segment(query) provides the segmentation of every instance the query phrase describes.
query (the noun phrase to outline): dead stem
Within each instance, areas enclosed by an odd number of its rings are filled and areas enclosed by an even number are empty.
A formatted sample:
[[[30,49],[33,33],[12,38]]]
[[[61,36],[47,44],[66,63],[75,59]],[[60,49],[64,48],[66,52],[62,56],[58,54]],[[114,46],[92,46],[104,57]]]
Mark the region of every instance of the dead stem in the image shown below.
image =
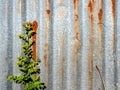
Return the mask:
[[[105,88],[104,80],[101,72],[97,64],[96,67],[96,68],[100,76],[102,82],[103,90],[107,90]]]

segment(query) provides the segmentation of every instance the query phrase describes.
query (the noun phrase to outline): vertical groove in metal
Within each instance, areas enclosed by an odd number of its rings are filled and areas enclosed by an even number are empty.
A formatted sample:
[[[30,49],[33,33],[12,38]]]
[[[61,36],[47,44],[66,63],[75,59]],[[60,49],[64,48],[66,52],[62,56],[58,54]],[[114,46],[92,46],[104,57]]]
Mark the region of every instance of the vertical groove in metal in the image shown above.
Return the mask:
[[[76,86],[77,82],[77,68],[76,64],[77,64],[75,60],[74,62],[74,51],[75,39],[74,24],[74,7],[73,0],[70,0],[66,3],[68,4],[67,7],[68,7],[67,14],[67,19],[66,17],[67,21],[67,31],[66,29],[67,35],[67,90],[72,90],[77,89],[77,84]]]
[[[8,3],[10,2],[6,0],[6,4],[5,5],[6,9],[5,10],[6,14],[5,17],[6,15],[5,20],[6,22],[4,23],[8,26],[6,26],[7,33],[6,31],[7,37],[7,42],[6,40],[7,44],[7,52],[6,61],[8,62],[7,65],[7,70],[8,68],[7,72],[7,76],[11,74],[13,74],[13,60],[12,59],[13,55],[12,51],[14,50],[12,50],[13,44],[13,36],[12,32],[13,34],[12,26],[12,10],[11,3]],[[5,89],[11,90],[12,88],[12,83],[8,81],[7,82],[6,86],[7,88]],[[11,17],[9,20],[8,17],[11,16]],[[11,25],[9,24],[10,22],[11,24]],[[10,10],[11,12],[9,12]]]
[[[80,67],[81,72],[79,73],[81,73],[80,76],[81,80],[80,78],[81,82],[80,80],[80,89],[83,90],[88,90],[88,55],[89,51],[88,53],[89,49],[89,46],[88,48],[89,42],[89,36],[88,38],[89,34],[89,24],[88,20],[89,20],[88,16],[87,12],[88,14],[87,10],[88,11],[86,7],[88,3],[88,0],[87,1],[83,0],[81,2],[82,8],[81,6],[81,11],[79,11],[81,14],[81,25],[82,23],[81,28],[82,37],[81,40],[81,61],[80,59],[81,63],[80,65],[81,69]]]
[[[119,41],[120,35],[120,28],[119,30],[120,24],[119,25],[120,19],[120,9],[119,11],[120,5],[119,6],[120,2],[120,1],[116,1],[116,51],[115,55],[116,59],[116,84],[115,84],[117,88],[116,90],[119,90],[120,88],[120,69],[119,71],[120,65],[120,39]]]
[[[53,2],[53,18],[54,16],[53,21],[53,33],[54,31],[53,36],[53,61],[52,59],[53,63],[53,68],[52,66],[53,74],[53,90],[63,90],[64,84],[64,74],[65,76],[64,69],[65,71],[64,64],[65,59],[64,56],[64,42],[65,38],[64,34],[65,30],[65,26],[66,20],[65,22],[66,12],[66,5],[65,7],[64,2],[61,3],[62,0],[57,0]]]
[[[94,9],[95,5],[95,1],[93,0],[89,0],[88,5],[88,10],[89,24],[89,48],[88,61],[88,82],[89,88],[87,89],[92,90],[93,80],[92,82],[93,76],[93,58],[94,44],[95,44],[94,39],[94,17],[95,19],[94,12],[95,7]]]
[[[0,78],[1,76],[0,81],[0,85],[1,89],[7,89],[7,86],[6,85],[8,84],[6,80],[7,75],[9,74],[8,69],[8,65],[6,65],[10,62],[7,62],[10,57],[11,57],[10,52],[7,52],[8,47],[7,49],[6,47],[9,45],[7,45],[8,41],[8,37],[7,33],[8,35],[7,30],[8,30],[7,27],[8,29],[7,20],[7,8],[6,1],[2,1],[4,2],[0,1],[1,2],[3,3],[0,3],[0,7],[1,5],[0,10],[2,14],[0,14],[0,22],[1,20],[0,25],[0,63],[1,61],[0,66],[1,66],[0,73]],[[10,48],[12,47],[10,47],[9,46],[9,50],[12,50]]]
[[[78,49],[78,58],[77,62],[78,60],[77,67],[77,89],[80,89],[81,85],[81,79],[82,81],[81,76],[81,69],[82,71],[81,66],[82,65],[81,61],[82,57],[81,59],[82,55],[82,41],[83,37],[82,26],[82,12],[79,11],[82,11],[83,7],[82,2],[82,0],[78,0],[79,2],[78,3],[78,7],[77,5],[78,9],[78,23],[79,21],[78,25],[79,29],[79,33],[78,38],[79,38]]]
[[[51,15],[50,6],[50,0],[46,0],[45,3],[45,32],[44,41],[45,39],[44,48],[44,59],[43,57],[45,67],[43,68],[45,68],[46,82],[45,81],[47,88],[48,86],[48,82],[49,84],[48,77],[49,63],[50,62],[49,59],[49,39],[50,25],[50,13]]]
[[[41,69],[41,80],[45,83],[47,78],[46,75],[45,70],[45,66],[44,62],[45,64],[44,59],[44,46],[45,40],[44,42],[45,34],[45,26],[46,28],[45,23],[45,5],[46,1],[44,0],[37,0],[40,2],[37,3],[39,8],[38,7],[37,13],[39,14],[38,17],[37,21],[39,22],[38,31],[37,36],[38,34],[38,56],[41,61],[40,67]]]
[[[120,36],[120,32],[119,28],[120,18],[119,13],[120,15],[119,7],[120,9],[120,1],[114,0],[0,0],[0,43],[0,68],[1,66],[0,75],[0,90],[22,90],[22,86],[7,81],[7,76],[11,74],[18,75],[21,73],[16,69],[16,61],[18,60],[15,58],[21,54],[21,45],[22,41],[18,38],[17,33],[23,33],[22,24],[27,21],[32,21],[36,20],[38,22],[37,41],[37,54],[41,62],[41,81],[47,85],[47,90],[102,90],[104,83],[106,90],[120,90],[120,75],[119,77],[120,71],[119,72],[120,64],[120,44],[119,40]]]
[[[114,82],[115,84],[114,79],[114,73],[115,75],[114,70],[114,47],[113,49],[114,45],[114,22],[113,17],[112,6],[112,2],[110,0],[106,0],[105,2],[104,0],[104,6],[105,4],[104,9],[104,34],[105,32],[104,36],[105,34],[104,38],[105,37],[104,41],[105,39],[104,47],[105,51],[104,49],[105,59],[104,57],[105,63],[105,68],[104,66],[105,74],[105,85],[107,90],[114,90],[115,87]],[[109,7],[108,5],[109,3]]]
[[[21,45],[22,41],[19,39],[17,35],[20,33],[22,33],[22,14],[21,16],[22,12],[21,14],[22,10],[22,1],[20,0],[13,0],[12,3],[11,7],[12,6],[13,7],[12,12],[12,24],[13,22],[12,27],[13,33],[12,31],[13,37],[13,49],[12,47],[13,51],[12,53],[13,53],[12,61],[13,59],[13,75],[19,75],[20,73],[17,69],[16,63],[17,61],[17,55],[18,57],[21,53]],[[15,89],[20,90],[21,90],[21,86],[17,84],[13,84],[13,90],[17,90]]]
[[[102,63],[103,57],[103,0],[96,0],[94,7],[95,7],[94,10],[94,43],[93,58],[93,90],[100,89],[100,90],[104,90],[103,83],[104,80],[102,72],[102,68],[103,62]]]
[[[53,51],[54,45],[53,47],[53,42],[54,36],[53,38],[54,33],[53,28],[53,23],[54,19],[53,14],[54,13],[53,10],[54,10],[53,5],[53,3],[54,5],[53,0],[50,0],[50,11],[51,9],[50,16],[50,30],[49,37],[50,35],[49,42],[49,65],[50,63],[49,68],[49,77],[48,75],[49,84],[47,89],[49,90],[53,90],[53,81],[54,83],[53,78]]]

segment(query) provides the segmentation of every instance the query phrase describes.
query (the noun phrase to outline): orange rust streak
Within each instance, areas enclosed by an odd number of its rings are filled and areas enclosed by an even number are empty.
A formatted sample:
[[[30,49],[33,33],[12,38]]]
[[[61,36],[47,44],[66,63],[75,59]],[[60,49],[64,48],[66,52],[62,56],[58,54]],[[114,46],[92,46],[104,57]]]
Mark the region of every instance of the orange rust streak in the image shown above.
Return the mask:
[[[45,51],[44,49],[45,54],[44,57],[45,63],[45,67],[49,66],[48,65],[48,53],[45,53],[49,51],[49,46],[47,42],[45,45]]]
[[[74,5],[74,9],[75,9],[77,0],[73,0]]]
[[[32,38],[35,43],[34,42],[32,49],[33,47],[33,58],[36,62],[37,58],[36,45],[36,33]],[[37,32],[38,25],[37,21],[33,21],[32,29],[36,32]]]
[[[80,36],[79,31],[79,23],[78,10],[78,4],[79,0],[73,0],[74,6],[74,26],[75,36],[75,40],[74,49],[74,53],[77,54],[78,53],[79,45],[79,34]]]
[[[116,0],[111,0],[112,4],[112,10],[113,18],[115,18],[115,6],[116,2],[115,4]]]
[[[113,46],[112,51],[114,54],[115,42],[115,9],[116,5],[115,7],[116,1],[117,0],[111,0],[112,4],[112,9],[113,21],[113,45],[112,48]]]
[[[75,41],[73,50],[74,54],[73,57],[74,63],[73,61],[73,66],[75,70],[75,73],[72,73],[76,76],[74,77],[77,77],[77,72],[78,58],[78,54],[80,42],[79,36],[80,38],[79,24],[79,0],[73,0],[74,10],[74,29],[75,37],[74,35]],[[74,84],[75,88],[73,89],[77,89],[77,81],[75,81]]]
[[[103,13],[102,7],[99,11],[98,16],[99,23],[102,23]]]
[[[93,13],[94,9],[94,0],[90,0],[88,6],[90,12]]]
[[[102,31],[102,25],[103,13],[103,8],[102,10],[103,5],[101,4],[103,4],[103,0],[99,0],[101,1],[98,3],[100,3],[98,15],[98,25],[99,37],[99,50],[100,48],[99,55],[101,59],[102,55],[102,51],[103,53],[102,46],[102,34],[103,36]]]
[[[45,68],[46,77],[48,78],[48,74],[49,62],[48,63],[49,57],[49,43],[48,45],[49,38],[49,34],[50,26],[49,28],[50,18],[50,7],[49,9],[50,5],[50,0],[46,0],[46,23],[45,36],[45,41],[44,54]],[[48,79],[46,79],[46,86],[48,86]]]
[[[92,86],[93,82],[92,83],[93,73],[93,56],[94,42],[94,35],[93,37],[94,33],[94,27],[93,29],[94,25],[93,22],[94,24],[94,4],[95,4],[94,0],[89,0],[88,6],[88,10],[89,14],[88,12],[89,16],[90,28],[90,38],[89,36],[90,40],[89,52],[88,61],[88,73],[89,77],[88,78],[89,90],[92,90]]]
[[[50,14],[50,10],[49,9],[47,10],[46,11],[48,15]]]
[[[46,0],[46,9],[49,9],[50,5],[50,0]]]

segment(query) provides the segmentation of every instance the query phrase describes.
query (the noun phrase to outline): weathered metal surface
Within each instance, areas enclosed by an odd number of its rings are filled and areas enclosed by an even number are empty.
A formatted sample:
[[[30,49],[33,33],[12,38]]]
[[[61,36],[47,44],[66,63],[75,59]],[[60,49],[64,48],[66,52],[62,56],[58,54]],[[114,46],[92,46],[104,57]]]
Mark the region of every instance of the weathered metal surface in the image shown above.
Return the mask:
[[[119,28],[120,18],[120,0],[0,0],[0,68],[1,66],[0,73],[0,90],[22,90],[22,86],[7,81],[7,76],[11,74],[18,75],[21,73],[17,70],[16,63],[17,59],[15,58],[21,54],[21,45],[22,41],[16,35],[23,32],[22,27],[22,23],[29,21],[33,22],[35,19],[38,23],[37,37],[36,35],[37,42],[34,48],[36,55],[40,58],[41,62],[41,80],[46,83],[47,89],[45,90],[105,90],[120,90],[120,69],[119,71],[120,65],[120,32]]]

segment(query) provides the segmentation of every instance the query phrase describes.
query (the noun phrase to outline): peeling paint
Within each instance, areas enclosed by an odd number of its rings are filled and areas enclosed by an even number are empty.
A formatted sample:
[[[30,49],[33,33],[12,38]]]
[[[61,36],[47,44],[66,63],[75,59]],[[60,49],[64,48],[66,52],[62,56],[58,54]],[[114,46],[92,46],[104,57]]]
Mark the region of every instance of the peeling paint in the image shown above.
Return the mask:
[[[35,43],[34,43],[32,48],[33,50],[33,56],[34,60],[37,60],[37,53],[36,48],[37,50],[36,43],[36,33],[32,38]],[[35,21],[37,20],[33,21],[32,28],[37,34],[38,25],[37,21]]]
[[[90,23],[90,31],[89,38],[90,42],[89,49],[88,62],[88,80],[89,90],[92,90],[92,88],[93,80],[92,82],[93,76],[93,56],[94,42],[94,27],[93,29],[94,25],[93,22],[94,24],[94,4],[95,4],[94,0],[89,0],[88,7],[89,23]]]

